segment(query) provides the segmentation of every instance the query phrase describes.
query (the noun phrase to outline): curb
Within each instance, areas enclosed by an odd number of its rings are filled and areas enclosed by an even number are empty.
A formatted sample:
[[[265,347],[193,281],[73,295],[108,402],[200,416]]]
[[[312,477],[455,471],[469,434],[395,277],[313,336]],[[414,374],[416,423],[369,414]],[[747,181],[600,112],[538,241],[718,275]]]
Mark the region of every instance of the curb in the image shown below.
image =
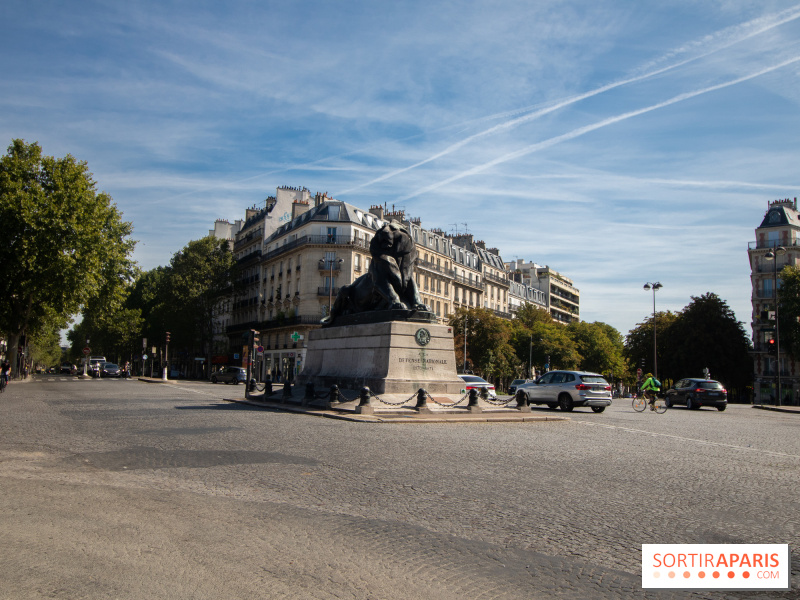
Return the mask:
[[[753,408],[763,410],[794,414],[800,414],[800,407],[784,407],[769,405],[753,405]]]
[[[410,414],[363,414],[347,411],[336,411],[275,402],[267,402],[242,398],[223,398],[227,402],[245,404],[267,409],[306,415],[354,422],[412,424],[427,423],[521,423],[570,421],[570,417],[537,415],[529,413],[502,413],[498,411],[485,411],[481,413],[467,414],[442,413]]]

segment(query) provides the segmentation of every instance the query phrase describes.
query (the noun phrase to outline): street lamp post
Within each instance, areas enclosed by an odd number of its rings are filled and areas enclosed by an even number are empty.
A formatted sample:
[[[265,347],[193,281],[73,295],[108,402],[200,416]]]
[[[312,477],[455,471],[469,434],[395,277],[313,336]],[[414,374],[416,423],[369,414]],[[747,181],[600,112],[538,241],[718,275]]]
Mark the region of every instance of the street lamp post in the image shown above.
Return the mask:
[[[654,354],[653,375],[657,380],[657,340],[656,317],[655,292],[664,286],[658,282],[647,282],[643,287],[643,289],[648,290],[652,289],[653,293],[653,318],[654,340]]]
[[[466,374],[467,370],[467,316],[468,315],[464,314],[464,354],[463,373]]]
[[[532,334],[530,335],[529,356],[529,371],[528,369],[529,378],[533,379],[532,372]]]
[[[775,329],[776,351],[776,370],[777,392],[776,405],[779,406],[782,404],[782,397],[780,367],[780,348],[779,325],[779,304],[778,300],[777,259],[778,256],[786,253],[786,248],[779,246],[773,250],[769,250],[765,255],[765,259],[773,261],[775,312]]]
[[[340,265],[344,261],[341,258],[337,259],[323,257],[323,261],[327,261],[329,268],[329,310],[328,314],[330,315],[332,310],[333,298],[333,277],[334,265]]]

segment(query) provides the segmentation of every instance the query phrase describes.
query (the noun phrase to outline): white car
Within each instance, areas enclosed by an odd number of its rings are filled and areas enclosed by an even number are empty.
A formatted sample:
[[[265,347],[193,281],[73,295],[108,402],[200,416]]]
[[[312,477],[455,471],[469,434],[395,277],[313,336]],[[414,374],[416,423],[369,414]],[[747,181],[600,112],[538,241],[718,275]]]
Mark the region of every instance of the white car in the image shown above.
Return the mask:
[[[488,390],[489,397],[496,398],[495,386],[480,377],[473,375],[469,375],[459,374],[458,377],[465,383],[465,392],[471,389],[477,389],[479,392],[484,388]]]

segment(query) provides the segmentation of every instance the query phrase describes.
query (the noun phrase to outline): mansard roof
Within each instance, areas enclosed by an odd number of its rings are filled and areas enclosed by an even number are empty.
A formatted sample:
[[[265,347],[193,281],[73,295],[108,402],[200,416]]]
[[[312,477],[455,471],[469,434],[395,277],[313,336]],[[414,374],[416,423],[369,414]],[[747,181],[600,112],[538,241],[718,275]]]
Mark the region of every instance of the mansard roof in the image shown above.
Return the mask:
[[[796,202],[786,199],[772,202],[758,229],[785,226],[789,225],[796,226],[800,226],[800,216],[798,213]]]

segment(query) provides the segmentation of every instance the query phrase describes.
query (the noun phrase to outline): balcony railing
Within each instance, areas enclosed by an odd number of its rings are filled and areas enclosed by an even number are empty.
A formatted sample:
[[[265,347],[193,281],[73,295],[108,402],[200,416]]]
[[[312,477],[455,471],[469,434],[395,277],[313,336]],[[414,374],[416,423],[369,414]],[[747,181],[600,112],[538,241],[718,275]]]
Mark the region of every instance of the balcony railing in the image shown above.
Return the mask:
[[[762,241],[752,241],[748,243],[748,250],[759,249],[766,249],[775,248],[780,246],[787,247],[797,247],[800,243],[798,240],[788,241],[784,242],[779,240],[766,240]]]
[[[494,283],[505,286],[505,287],[509,287],[509,281],[507,277],[501,277],[493,274],[489,272],[484,272],[483,276],[484,280],[488,280]]]
[[[340,288],[336,287],[331,288],[329,287],[318,287],[318,296],[327,297],[331,295],[336,298]]]
[[[234,333],[251,329],[255,329],[261,331],[286,327],[292,327],[298,325],[319,325],[321,320],[319,315],[296,315],[264,321],[255,321],[227,326],[227,333]]]
[[[454,282],[464,286],[470,287],[474,289],[481,290],[485,290],[485,285],[483,282],[476,279],[468,279],[459,275],[454,275]]]
[[[451,269],[445,269],[439,265],[418,258],[415,265],[424,269],[435,272],[440,273],[449,277],[454,276],[454,271]]]
[[[261,257],[263,251],[259,250],[255,250],[239,259],[237,263],[242,264]]]
[[[267,252],[264,255],[264,260],[269,259],[282,254],[299,247],[312,244],[316,245],[339,246],[344,246],[364,249],[368,251],[368,243],[362,239],[352,239],[347,236],[306,235]]]

